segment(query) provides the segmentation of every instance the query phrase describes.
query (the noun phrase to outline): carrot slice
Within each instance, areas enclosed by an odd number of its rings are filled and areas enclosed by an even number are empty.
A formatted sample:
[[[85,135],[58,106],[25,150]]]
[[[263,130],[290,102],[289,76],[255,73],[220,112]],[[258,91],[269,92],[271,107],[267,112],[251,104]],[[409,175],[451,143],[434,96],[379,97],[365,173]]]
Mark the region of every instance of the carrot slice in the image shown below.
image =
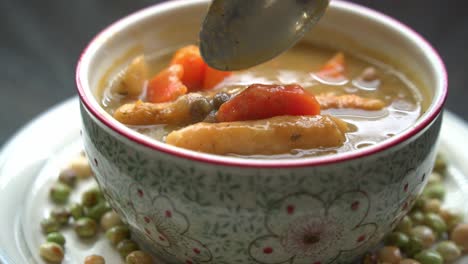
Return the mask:
[[[205,74],[203,82],[203,89],[207,90],[213,88],[221,82],[226,78],[233,74],[229,71],[221,71],[207,66],[205,72]]]
[[[284,85],[273,85],[253,84],[234,98],[221,105],[217,113],[217,121],[224,122],[250,120],[263,119],[275,116],[286,115],[315,115],[320,113],[320,106],[315,97],[307,92],[299,85],[295,84],[283,86]]]
[[[187,87],[191,91],[196,91],[202,89],[203,81],[204,83],[205,70],[207,66],[203,59],[201,55],[198,47],[194,45],[189,45],[178,50],[174,55],[171,61],[171,65],[178,64],[182,65],[184,69],[184,74],[182,77],[182,81]]]
[[[325,78],[344,78],[345,66],[345,61],[344,54],[341,52],[336,53],[331,59],[327,61],[317,74],[319,76]]]
[[[174,64],[157,74],[154,78],[150,80],[147,90],[147,98],[149,102],[156,103],[172,101],[178,98],[179,96],[187,93],[187,87],[182,83],[181,79],[184,74],[184,70],[183,66],[178,64]]]

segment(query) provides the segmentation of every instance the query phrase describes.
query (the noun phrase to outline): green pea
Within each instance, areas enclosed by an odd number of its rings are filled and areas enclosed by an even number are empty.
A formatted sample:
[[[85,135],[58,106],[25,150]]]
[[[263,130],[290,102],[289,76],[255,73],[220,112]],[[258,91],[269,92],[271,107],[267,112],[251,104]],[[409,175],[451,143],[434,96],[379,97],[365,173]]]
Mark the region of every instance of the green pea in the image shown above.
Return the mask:
[[[405,247],[409,242],[409,237],[405,234],[401,232],[393,232],[386,237],[385,241],[385,245],[389,245],[394,246],[401,248]]]
[[[463,222],[464,216],[462,212],[459,212],[451,210],[441,209],[439,212],[439,214],[444,220],[447,225],[448,230],[452,231],[454,227]]]
[[[100,200],[104,200],[104,198],[100,190],[96,187],[83,192],[81,199],[83,205],[87,207],[91,207],[97,204]]]
[[[422,195],[427,198],[429,198],[443,200],[445,196],[446,190],[445,192],[445,187],[441,184],[440,183],[438,184],[428,185],[424,190]]]
[[[430,185],[437,184],[442,182],[442,177],[440,173],[434,171],[434,172],[431,173],[431,175],[428,180],[428,185]]]
[[[59,182],[60,182],[67,185],[72,188],[75,187],[77,180],[77,174],[75,170],[68,168],[61,171],[58,178]]]
[[[426,201],[423,197],[418,197],[415,201],[415,202],[412,208],[412,211],[421,210],[424,208]]]
[[[112,244],[115,246],[116,245],[123,240],[128,238],[130,237],[130,233],[129,228],[123,225],[118,225],[120,226],[115,226],[107,230],[106,235],[106,236],[111,243]]]
[[[408,216],[404,216],[395,229],[395,231],[400,232],[401,232],[408,235],[412,229],[413,223],[410,217]]]
[[[74,229],[77,235],[82,238],[89,238],[95,236],[97,233],[97,226],[98,228],[96,221],[90,218],[86,217],[82,217],[75,222]]]
[[[410,236],[418,239],[421,241],[424,248],[428,248],[435,242],[436,238],[436,237],[432,229],[426,226],[421,225],[413,228],[410,234]]]
[[[47,242],[53,242],[58,244],[62,246],[64,246],[65,242],[66,242],[65,238],[61,233],[57,232],[51,232],[53,233],[49,233],[46,238]]]
[[[126,260],[126,264],[152,264],[153,262],[152,256],[147,253],[142,251],[137,250],[139,251],[134,251],[127,255]]]
[[[443,219],[442,220],[441,216],[435,213],[427,213],[424,218],[424,224],[431,228],[433,230],[439,235],[447,231],[447,226]]]
[[[207,99],[203,97],[198,97],[192,102],[191,103],[190,108],[190,112],[192,119],[192,121],[197,122],[202,121],[212,110],[212,106],[208,100],[209,99]]]
[[[102,228],[106,231],[111,228],[118,225],[122,225],[123,223],[119,216],[114,210],[107,212],[101,217],[101,219],[100,223]]]
[[[421,213],[423,212],[417,210],[410,213],[410,215],[409,215],[414,225],[420,225],[424,223],[424,213]]]
[[[48,262],[59,263],[63,260],[64,256],[64,252],[62,247],[58,244],[53,242],[46,242],[40,246],[39,251],[41,257]]]
[[[67,202],[69,198],[71,192],[71,188],[67,185],[62,183],[55,183],[50,190],[50,196],[53,202],[57,203],[58,204],[63,204]]]
[[[402,249],[404,253],[410,257],[411,257],[420,252],[423,248],[423,243],[419,238],[411,237],[410,236],[408,244],[404,247]]]
[[[111,210],[110,206],[104,201],[101,201],[95,205],[88,210],[87,215],[89,217],[99,222],[103,214]]]
[[[55,219],[60,225],[67,225],[70,217],[70,213],[67,209],[63,208],[54,208],[51,212],[50,217]]]
[[[444,262],[443,258],[442,257],[437,251],[431,250],[425,250],[415,255],[414,259],[418,261],[422,264],[443,264]]]
[[[127,239],[121,241],[117,244],[116,248],[120,255],[124,258],[126,258],[130,253],[139,249],[139,247],[134,241]]]
[[[454,242],[450,241],[442,241],[436,245],[435,250],[441,255],[445,262],[451,262],[455,260],[461,256],[461,251],[460,249]]]
[[[78,220],[80,218],[84,216],[84,207],[80,204],[75,203],[70,206],[69,210],[74,220]]]
[[[441,173],[443,175],[446,170],[447,164],[445,157],[441,154],[437,154],[434,166],[434,171]]]
[[[41,224],[42,231],[46,234],[58,231],[60,227],[60,224],[56,219],[52,218],[45,218],[47,219],[43,219],[40,224]]]

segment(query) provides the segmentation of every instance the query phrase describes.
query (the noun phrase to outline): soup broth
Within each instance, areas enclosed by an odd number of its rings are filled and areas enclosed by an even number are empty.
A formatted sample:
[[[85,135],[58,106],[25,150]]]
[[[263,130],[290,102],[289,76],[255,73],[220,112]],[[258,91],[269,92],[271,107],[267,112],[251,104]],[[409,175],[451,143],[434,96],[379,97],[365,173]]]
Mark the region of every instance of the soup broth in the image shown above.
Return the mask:
[[[403,131],[416,122],[423,110],[423,97],[419,88],[402,72],[385,63],[360,54],[344,53],[345,67],[343,75],[338,78],[325,78],[319,74],[324,65],[336,52],[335,50],[306,43],[301,43],[274,59],[264,64],[246,70],[235,72],[220,82],[211,90],[204,90],[195,92],[205,97],[224,91],[232,98],[241,93],[251,84],[285,85],[298,84],[303,87],[305,91],[316,96],[322,106],[321,115],[329,115],[343,120],[347,125],[344,142],[336,146],[322,146],[311,148],[294,148],[282,153],[251,153],[247,155],[240,153],[224,153],[222,154],[250,158],[295,158],[325,155],[355,150],[377,144]],[[144,87],[140,95],[131,97],[115,90],[116,84],[122,81],[122,73],[104,82],[101,92],[101,103],[105,110],[114,115],[119,107],[127,103],[133,103],[139,99],[145,99],[148,85],[148,81],[144,81]],[[168,134],[172,132],[187,126],[187,124],[164,124],[138,125],[126,124],[131,128],[155,140],[166,142]],[[328,97],[335,98],[344,95],[352,95],[367,99],[374,99],[383,104],[383,107],[351,107],[332,103],[325,107]],[[174,52],[168,52],[146,58],[150,77],[166,68]],[[241,142],[245,139],[240,137],[235,139]],[[230,137],[225,140],[234,140]]]

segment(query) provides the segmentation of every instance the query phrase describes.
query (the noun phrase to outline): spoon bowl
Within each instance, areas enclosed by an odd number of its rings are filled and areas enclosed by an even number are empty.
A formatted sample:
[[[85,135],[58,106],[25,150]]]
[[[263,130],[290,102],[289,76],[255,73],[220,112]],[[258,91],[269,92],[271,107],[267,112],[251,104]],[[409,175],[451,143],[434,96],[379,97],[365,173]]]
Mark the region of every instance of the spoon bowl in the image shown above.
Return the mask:
[[[200,32],[200,47],[203,58],[211,67],[221,70],[238,70],[251,67],[267,61],[285,51],[301,39],[306,32],[317,22],[324,13],[330,0],[251,0],[247,1],[239,0],[213,0]]]

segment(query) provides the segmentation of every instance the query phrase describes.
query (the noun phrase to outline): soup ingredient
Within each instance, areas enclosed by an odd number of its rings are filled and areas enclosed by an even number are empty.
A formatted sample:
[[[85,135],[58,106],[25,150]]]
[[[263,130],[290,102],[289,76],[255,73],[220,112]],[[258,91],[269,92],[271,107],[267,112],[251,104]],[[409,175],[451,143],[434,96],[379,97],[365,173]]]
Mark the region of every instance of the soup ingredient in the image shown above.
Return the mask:
[[[145,85],[146,81],[148,77],[148,67],[145,60],[143,54],[133,59],[132,61],[112,87],[113,91],[121,95],[132,97],[136,97],[140,95]]]
[[[331,59],[326,62],[324,66],[320,69],[320,71],[316,73],[319,77],[328,79],[326,78],[338,79],[345,78],[344,74],[345,70],[345,58],[343,52],[338,52],[340,53],[335,54]]]
[[[385,103],[379,99],[367,98],[362,97],[352,94],[337,95],[331,91],[330,93],[326,93],[322,94],[316,96],[316,98],[319,102],[322,109],[336,108],[340,109],[344,108],[353,109],[358,109],[371,111],[375,111],[383,109],[385,107]]]
[[[180,96],[187,93],[187,88],[182,82],[182,77],[184,73],[184,68],[178,64],[174,64],[159,73],[151,79],[148,85],[147,89],[147,93],[146,97],[149,102],[156,103],[172,101],[176,99]]]
[[[89,255],[91,256],[87,256],[84,261],[84,264],[105,264],[105,260],[102,256],[96,255]]]
[[[226,122],[263,119],[276,116],[285,115],[316,115],[320,113],[320,106],[315,97],[304,90],[301,86],[296,84],[286,85],[275,85],[253,84],[232,99],[221,105],[217,113],[216,117],[219,122]]]
[[[76,220],[80,218],[84,215],[84,208],[81,204],[75,203],[71,205],[69,209],[70,213],[74,220]]]
[[[60,228],[60,223],[55,219],[50,217],[42,220],[40,224],[42,229],[43,233],[47,234],[58,231]]]
[[[120,226],[115,226],[107,230],[106,235],[107,239],[115,246],[116,245],[121,241],[130,237],[130,233],[129,228],[123,225],[118,225]]]
[[[194,45],[189,45],[178,50],[174,55],[171,61],[171,65],[181,65],[183,69],[183,74],[180,78],[183,84],[187,87],[189,91],[197,91],[202,89],[204,75],[207,66],[200,54],[199,48]]]
[[[294,149],[308,149],[322,147],[334,147],[342,145],[346,141],[347,124],[342,120],[329,116],[317,116],[279,116],[261,120],[215,123],[198,123],[170,133],[166,139],[166,143],[176,146],[197,151],[216,154],[224,154],[233,153],[242,155],[265,154],[276,154],[287,153]]]
[[[376,80],[377,80],[378,76],[376,68],[372,67],[366,67],[359,77],[358,79],[359,79],[365,82],[372,82]]]
[[[451,240],[453,241],[459,246],[464,250],[462,251],[468,251],[468,223],[464,223],[456,226],[453,230],[450,235]]]
[[[409,242],[409,237],[405,234],[401,232],[393,232],[387,236],[385,240],[385,244],[387,245],[394,246],[401,248],[406,247]]]
[[[435,242],[436,238],[436,237],[434,233],[430,227],[420,225],[413,228],[411,232],[411,236],[421,241],[424,248],[428,248]]]
[[[64,252],[62,247],[58,244],[53,242],[47,242],[43,244],[42,244],[39,249],[40,256],[45,260],[54,263],[59,263],[63,260],[64,256]]]
[[[426,225],[436,232],[439,236],[443,233],[447,231],[447,226],[443,219],[437,214],[435,213],[427,213],[424,218],[424,224]]]
[[[203,83],[203,87],[205,90],[214,88],[226,78],[232,75],[232,72],[226,71],[221,71],[207,66],[204,77]]]
[[[378,251],[378,258],[381,262],[385,262],[393,264],[398,264],[402,258],[400,250],[398,247],[390,246],[385,246]]]
[[[62,183],[67,185],[71,188],[75,187],[77,179],[77,174],[75,170],[68,168],[66,168],[60,172],[58,180]]]
[[[443,258],[441,256],[437,251],[431,250],[423,250],[414,257],[414,258],[422,264],[443,264],[444,262]]]
[[[89,177],[93,174],[89,163],[87,158],[83,156],[80,156],[72,160],[68,166],[68,168],[76,172],[77,177],[81,179],[85,179]]]
[[[97,233],[97,226],[96,222],[92,219],[87,217],[83,217],[79,219],[74,223],[74,229],[77,235],[82,238],[87,238],[94,237]]]
[[[111,228],[115,226],[122,225],[123,223],[119,216],[118,215],[115,211],[111,210],[111,211],[106,212],[101,218],[100,224],[102,228],[106,231]]]
[[[436,245],[435,250],[441,255],[445,262],[451,262],[455,260],[461,256],[461,251],[455,243],[451,241],[442,241]]]
[[[142,251],[136,250],[138,251],[134,251],[127,255],[126,260],[126,264],[152,264],[153,262],[152,257],[147,253]]]
[[[50,217],[56,220],[60,225],[67,225],[70,217],[70,212],[65,208],[53,208],[51,212]]]
[[[117,244],[116,248],[120,255],[124,258],[126,258],[130,253],[139,249],[139,246],[133,241],[128,239],[124,239]]]
[[[71,190],[71,189],[68,185],[61,183],[58,182],[54,184],[50,190],[50,197],[52,200],[54,202],[58,204],[63,204],[67,202],[69,198]]]
[[[58,244],[62,246],[64,246],[65,242],[66,242],[65,238],[61,233],[57,232],[51,232],[53,233],[49,233],[46,238],[47,242],[53,242]]]
[[[402,262],[401,260],[399,264],[420,264],[419,262],[413,259],[407,259],[409,258],[405,259],[402,260]]]

